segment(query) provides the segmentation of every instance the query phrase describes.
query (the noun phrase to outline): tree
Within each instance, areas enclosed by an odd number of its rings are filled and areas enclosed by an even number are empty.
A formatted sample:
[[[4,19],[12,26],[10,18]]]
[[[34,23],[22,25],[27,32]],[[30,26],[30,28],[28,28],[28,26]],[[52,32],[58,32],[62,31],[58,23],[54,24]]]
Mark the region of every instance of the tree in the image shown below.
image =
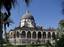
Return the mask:
[[[3,47],[2,38],[3,40],[2,36],[3,32],[3,23],[2,25],[3,21],[8,21],[6,20],[10,17],[11,13],[10,11],[12,7],[13,6],[14,6],[16,0],[0,0],[0,47]],[[2,13],[3,14],[1,11],[1,10],[3,6],[4,6],[4,7],[6,10],[7,11],[6,16],[5,15],[3,19],[3,17]]]
[[[62,35],[62,36],[56,43],[55,47],[64,47],[64,35]]]
[[[12,23],[14,22],[10,20],[12,19],[8,18],[6,22],[5,20],[3,23],[3,27],[5,32],[5,41],[8,42],[7,32],[6,31],[7,27],[9,27],[10,23]]]
[[[2,41],[3,37],[2,39],[3,29],[3,22],[6,21],[7,21],[11,14],[10,9],[11,11],[12,6],[16,6],[15,5],[16,0],[0,0],[0,47],[3,47],[2,43],[3,45]],[[3,7],[3,5],[6,10],[6,15],[5,15],[3,19],[3,17],[2,13],[3,14],[1,11],[1,10]],[[26,4],[29,5],[30,0],[25,0]],[[7,24],[8,26],[8,23]],[[6,25],[6,24],[5,23],[5,25]],[[6,27],[5,26],[5,28],[6,28]]]
[[[50,47],[48,46],[55,47],[50,43],[49,39],[46,44],[46,47]]]
[[[59,21],[59,25],[61,29],[61,31],[64,27],[64,19],[63,19]]]

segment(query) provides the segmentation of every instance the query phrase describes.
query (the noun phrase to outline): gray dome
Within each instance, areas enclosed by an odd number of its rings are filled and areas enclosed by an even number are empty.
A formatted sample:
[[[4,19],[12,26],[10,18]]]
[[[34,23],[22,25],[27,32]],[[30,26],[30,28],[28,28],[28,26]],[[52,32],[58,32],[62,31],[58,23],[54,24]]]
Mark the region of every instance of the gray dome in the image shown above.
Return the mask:
[[[27,12],[22,16],[22,19],[33,19],[34,21],[34,17],[32,15],[29,11],[25,11]]]

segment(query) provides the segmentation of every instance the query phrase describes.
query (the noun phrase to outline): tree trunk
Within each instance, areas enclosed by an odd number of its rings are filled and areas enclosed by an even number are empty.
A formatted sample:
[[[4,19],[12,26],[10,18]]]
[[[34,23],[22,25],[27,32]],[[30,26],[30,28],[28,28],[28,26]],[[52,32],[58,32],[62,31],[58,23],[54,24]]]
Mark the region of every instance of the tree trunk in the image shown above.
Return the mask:
[[[3,32],[2,27],[3,27],[1,23],[0,24],[0,47],[3,47]]]
[[[4,26],[5,36],[5,41],[8,42],[8,39],[6,31],[6,26]]]
[[[1,7],[0,9],[0,47],[3,47],[3,26],[1,22],[2,22],[1,19],[2,19],[1,12]]]

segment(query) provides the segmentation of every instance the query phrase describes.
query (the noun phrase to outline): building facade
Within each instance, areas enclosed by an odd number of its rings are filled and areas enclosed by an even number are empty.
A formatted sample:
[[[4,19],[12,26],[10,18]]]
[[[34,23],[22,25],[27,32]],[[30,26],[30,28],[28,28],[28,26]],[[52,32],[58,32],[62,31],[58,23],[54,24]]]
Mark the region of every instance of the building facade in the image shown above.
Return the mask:
[[[44,44],[48,42],[48,41],[52,43],[54,43],[55,40],[58,36],[57,31],[58,30],[54,29],[51,28],[47,29],[42,28],[44,27],[36,26],[35,20],[31,13],[28,11],[24,12],[26,13],[21,17],[20,24],[20,26],[15,28],[16,29],[10,30],[10,31],[8,35],[9,37],[9,41],[11,44],[18,45],[22,45],[35,44]]]

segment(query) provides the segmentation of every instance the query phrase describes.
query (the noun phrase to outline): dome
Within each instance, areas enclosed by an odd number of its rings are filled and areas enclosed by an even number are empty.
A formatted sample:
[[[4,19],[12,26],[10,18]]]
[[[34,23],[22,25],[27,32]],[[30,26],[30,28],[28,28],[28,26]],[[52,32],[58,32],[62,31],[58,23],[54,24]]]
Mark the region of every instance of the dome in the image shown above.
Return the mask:
[[[29,11],[25,11],[27,12],[22,16],[22,19],[33,19],[34,21],[34,17],[32,15]]]

